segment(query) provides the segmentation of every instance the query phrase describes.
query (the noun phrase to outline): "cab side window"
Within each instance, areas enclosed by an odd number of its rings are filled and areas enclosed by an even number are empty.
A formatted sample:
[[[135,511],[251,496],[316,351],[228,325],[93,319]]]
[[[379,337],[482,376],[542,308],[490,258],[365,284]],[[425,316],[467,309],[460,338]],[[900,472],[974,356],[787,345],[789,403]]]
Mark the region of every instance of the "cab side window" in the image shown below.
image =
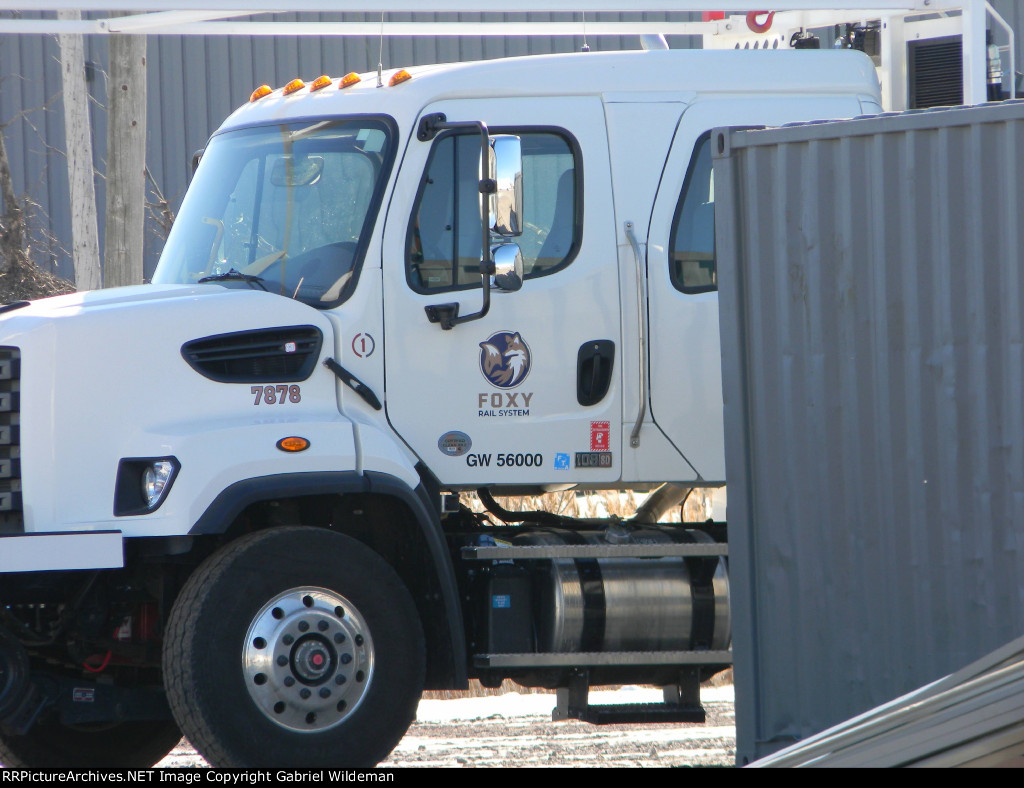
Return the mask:
[[[479,179],[480,139],[477,134],[450,134],[435,141],[417,199],[407,236],[406,266],[409,284],[419,293],[480,287],[481,229],[478,184]],[[568,264],[579,246],[580,228],[578,217],[581,184],[577,156],[571,143],[560,134],[545,132],[511,132],[520,137],[523,157],[523,234],[507,240],[518,244],[523,257],[525,278],[530,278],[553,272]]]
[[[673,285],[680,291],[690,294],[717,291],[717,275],[715,253],[714,196],[714,174],[712,164],[709,133],[699,139],[692,158],[674,218],[669,256],[670,275]]]

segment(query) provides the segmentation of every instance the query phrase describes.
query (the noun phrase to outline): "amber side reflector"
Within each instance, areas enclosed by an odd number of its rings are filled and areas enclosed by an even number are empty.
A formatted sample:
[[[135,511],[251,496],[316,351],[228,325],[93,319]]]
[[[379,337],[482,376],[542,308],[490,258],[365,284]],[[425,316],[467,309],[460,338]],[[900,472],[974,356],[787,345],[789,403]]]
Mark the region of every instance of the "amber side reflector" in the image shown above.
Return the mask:
[[[389,87],[397,85],[409,80],[412,79],[412,75],[405,69],[400,69],[392,75],[389,81]]]
[[[310,86],[310,91],[313,92],[326,87],[332,84],[331,78],[327,75],[322,75],[315,80]]]
[[[350,72],[343,77],[339,82],[338,87],[341,89],[349,87],[360,82],[361,80],[360,76],[354,72]]]
[[[289,82],[283,89],[283,94],[288,95],[304,88],[306,84],[300,79],[296,78]]]
[[[254,102],[263,97],[272,93],[273,91],[269,85],[264,84],[254,90],[250,97],[250,102]]]
[[[283,451],[292,453],[304,451],[309,448],[310,442],[304,438],[295,436],[291,436],[282,439],[276,443],[277,448]]]

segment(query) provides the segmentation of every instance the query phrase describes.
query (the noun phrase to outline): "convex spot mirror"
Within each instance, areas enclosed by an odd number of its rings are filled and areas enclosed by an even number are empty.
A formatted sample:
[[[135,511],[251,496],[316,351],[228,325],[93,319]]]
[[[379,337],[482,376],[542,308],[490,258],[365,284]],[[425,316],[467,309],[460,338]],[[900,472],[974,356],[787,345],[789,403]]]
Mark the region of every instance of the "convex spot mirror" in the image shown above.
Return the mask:
[[[489,220],[491,233],[504,237],[517,237],[523,233],[522,217],[523,213],[522,156],[521,139],[516,135],[495,135],[490,138],[489,177],[496,185],[496,191],[490,195]]]
[[[492,276],[491,281],[492,287],[505,292],[514,292],[519,290],[523,283],[524,268],[522,255],[518,244],[511,243],[497,245],[492,247],[491,252],[495,272]]]
[[[302,156],[284,155],[274,163],[271,173],[271,182],[274,186],[301,187],[313,185],[319,180],[324,168],[324,162],[322,156]]]

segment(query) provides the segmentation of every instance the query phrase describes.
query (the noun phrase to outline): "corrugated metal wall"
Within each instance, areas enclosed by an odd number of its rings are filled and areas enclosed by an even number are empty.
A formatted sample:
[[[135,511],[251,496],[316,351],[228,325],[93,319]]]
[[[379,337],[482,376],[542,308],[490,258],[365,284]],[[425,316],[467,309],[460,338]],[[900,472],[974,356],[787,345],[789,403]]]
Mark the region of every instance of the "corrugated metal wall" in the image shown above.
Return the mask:
[[[265,82],[278,87],[297,75],[304,78],[376,69],[379,38],[254,38],[151,36],[149,40],[149,167],[157,184],[175,209],[185,192],[191,156],[234,108],[245,101],[254,87]],[[0,35],[0,123],[6,123],[7,144],[17,186],[37,203],[38,224],[57,240],[50,251],[44,242],[37,247],[36,260],[61,276],[71,277],[73,271],[66,250],[71,244],[67,178],[62,153],[64,149],[59,52],[55,37]],[[583,37],[484,38],[443,37],[434,39],[389,37],[385,40],[384,63],[388,67],[579,50]],[[90,88],[93,99],[94,154],[98,173],[104,173],[106,40],[100,36],[87,38],[87,59],[96,65]],[[370,14],[281,14],[276,19],[375,22]],[[1013,0],[995,0],[994,6],[1017,31],[1024,31],[1024,8]],[[639,48],[637,36],[589,38],[592,50]],[[603,15],[600,19],[689,21],[695,14],[636,14]],[[146,273],[151,273],[163,243],[152,222],[147,230]],[[507,20],[507,13],[467,14],[460,18],[493,22]],[[102,177],[96,178],[102,250],[102,217],[105,195]],[[669,37],[673,49],[698,45],[692,37]],[[529,20],[564,19],[566,15],[529,14]],[[436,13],[428,21],[445,21],[461,15]],[[410,19],[410,15],[392,14],[387,17],[395,22]],[[1024,46],[1018,41],[1018,63],[1024,63]]]
[[[148,167],[172,207],[177,208],[187,186],[191,156],[230,113],[261,83],[280,86],[297,76],[310,80],[324,73],[339,76],[350,71],[373,71],[377,67],[380,38],[244,37],[150,36],[148,44]],[[35,259],[57,274],[72,278],[72,266],[65,249],[70,247],[70,213],[64,151],[59,49],[55,36],[0,36],[0,123],[9,123],[4,132],[18,190],[27,192],[36,204],[39,222],[58,240],[49,256],[40,245]],[[583,37],[480,38],[453,37],[433,38],[386,37],[384,44],[384,68],[579,50]],[[93,100],[94,154],[97,172],[103,174],[106,143],[105,106],[106,39],[102,37],[86,37],[86,58],[96,65],[90,88]],[[280,14],[273,19],[371,22],[380,19],[369,14]],[[638,36],[612,37],[589,37],[591,50],[639,49]],[[603,21],[690,20],[693,14],[624,14],[601,17]],[[147,228],[146,274],[151,274],[163,242],[152,221]],[[433,14],[424,21],[447,21],[454,18],[490,22],[506,21],[507,13]],[[102,177],[96,178],[101,238],[105,195]],[[529,21],[564,20],[568,15],[529,14]],[[691,47],[692,37],[669,37],[672,48]],[[412,15],[389,14],[389,21],[408,21]]]
[[[954,671],[1024,632],[1024,228],[1024,101],[984,107],[730,135],[731,152],[715,161],[730,531],[739,757],[758,757]]]

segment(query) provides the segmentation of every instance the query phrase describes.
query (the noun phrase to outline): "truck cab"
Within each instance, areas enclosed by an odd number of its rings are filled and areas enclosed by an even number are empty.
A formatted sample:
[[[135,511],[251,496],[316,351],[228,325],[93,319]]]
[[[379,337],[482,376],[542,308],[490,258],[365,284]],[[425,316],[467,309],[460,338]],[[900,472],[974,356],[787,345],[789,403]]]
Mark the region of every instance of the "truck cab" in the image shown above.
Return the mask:
[[[267,290],[310,306],[331,324],[323,349],[367,388],[355,390],[318,365],[313,379],[335,384],[339,412],[361,432],[379,434],[394,460],[362,455],[367,468],[422,463],[448,490],[581,485],[600,488],[659,481],[724,482],[713,247],[713,190],[707,134],[717,125],[853,116],[879,111],[870,63],[857,53],[663,52],[555,56],[408,70],[408,80],[379,89],[372,77],[348,87],[269,94],[236,112],[210,142],[154,278],[155,284],[214,284],[246,292]],[[489,232],[488,245],[522,259],[523,276],[519,290],[492,287],[488,313],[447,330],[429,319],[439,305],[456,304],[463,318],[481,307],[480,132],[470,126],[449,127],[418,140],[423,119],[439,115],[454,123],[482,122],[493,139],[515,139],[519,152],[515,178],[522,205],[518,228]],[[269,391],[258,397],[248,388],[245,403],[250,412],[285,414],[292,403]],[[237,414],[236,388],[207,384],[207,400]],[[576,454],[608,453],[604,462],[576,461]],[[262,310],[253,310],[252,327],[266,323]],[[359,394],[370,389],[381,407]]]

